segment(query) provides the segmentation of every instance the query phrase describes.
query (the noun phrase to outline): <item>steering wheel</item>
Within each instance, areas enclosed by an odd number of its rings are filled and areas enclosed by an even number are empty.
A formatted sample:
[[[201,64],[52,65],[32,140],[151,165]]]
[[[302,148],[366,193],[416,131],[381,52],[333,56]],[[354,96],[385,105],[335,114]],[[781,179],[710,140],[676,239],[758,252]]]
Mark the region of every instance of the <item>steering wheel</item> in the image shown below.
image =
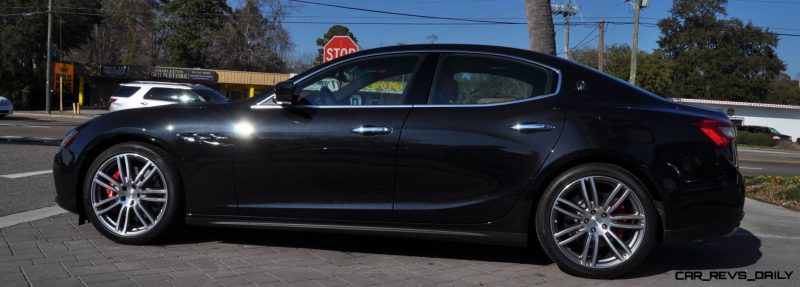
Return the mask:
[[[321,95],[321,105],[336,105],[336,100],[335,96],[331,90],[327,87],[323,87],[320,89]]]

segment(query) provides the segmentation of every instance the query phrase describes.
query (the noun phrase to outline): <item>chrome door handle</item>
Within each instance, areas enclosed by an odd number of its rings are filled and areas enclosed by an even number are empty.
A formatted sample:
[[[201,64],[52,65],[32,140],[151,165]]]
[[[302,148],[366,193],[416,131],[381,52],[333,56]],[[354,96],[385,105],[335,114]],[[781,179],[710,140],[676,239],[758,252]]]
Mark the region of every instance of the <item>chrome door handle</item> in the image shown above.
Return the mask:
[[[541,123],[520,123],[514,125],[510,127],[511,129],[516,131],[525,133],[526,132],[536,132],[549,131],[555,129],[555,126],[551,124]]]
[[[141,105],[148,105],[148,103],[146,102],[140,102]]]
[[[366,125],[368,126],[362,126],[351,130],[351,133],[357,134],[365,136],[370,136],[384,134],[390,134],[393,130],[392,128],[388,127]]]

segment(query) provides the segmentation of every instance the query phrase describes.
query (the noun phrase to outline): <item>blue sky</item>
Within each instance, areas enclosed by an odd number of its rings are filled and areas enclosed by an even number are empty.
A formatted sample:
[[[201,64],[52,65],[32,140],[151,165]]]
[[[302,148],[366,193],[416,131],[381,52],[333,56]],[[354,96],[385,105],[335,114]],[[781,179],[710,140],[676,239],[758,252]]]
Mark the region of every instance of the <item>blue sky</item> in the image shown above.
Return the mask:
[[[362,49],[372,48],[400,43],[427,43],[429,34],[438,35],[438,43],[475,43],[525,48],[529,47],[526,25],[462,25],[456,26],[434,25],[379,25],[347,24],[356,36]],[[524,0],[410,0],[402,1],[380,0],[310,0],[312,1],[379,10],[436,16],[466,18],[501,18],[505,21],[524,22]],[[758,26],[775,27],[772,31],[780,33],[800,34],[800,21],[796,21],[800,7],[800,0],[730,0],[727,6],[728,17],[735,17]],[[417,23],[452,22],[443,20],[435,21],[349,10],[300,3],[293,10],[287,22],[312,21],[337,23],[348,22],[413,22]],[[581,7],[582,13],[572,17],[572,21],[593,22],[603,19],[607,21],[632,21],[633,11],[632,6],[621,0],[577,0],[577,4]],[[288,23],[284,26],[290,31],[295,47],[295,55],[316,54],[315,40],[329,28],[330,24],[310,24]],[[781,36],[777,50],[780,57],[786,64],[788,72],[794,79],[800,71],[800,37]],[[668,15],[673,1],[650,0],[650,6],[641,12],[641,23],[654,23]],[[594,26],[571,26],[570,46],[575,46],[583,41],[584,45],[597,46],[597,32]],[[606,33],[606,45],[617,43],[630,43],[632,35],[632,25],[608,25]],[[642,25],[640,29],[639,47],[648,51],[656,48],[660,32],[657,27]],[[556,26],[557,51],[563,50],[564,36],[563,26]],[[555,22],[563,22],[563,17],[555,16]],[[563,4],[565,0],[556,0],[551,3]]]

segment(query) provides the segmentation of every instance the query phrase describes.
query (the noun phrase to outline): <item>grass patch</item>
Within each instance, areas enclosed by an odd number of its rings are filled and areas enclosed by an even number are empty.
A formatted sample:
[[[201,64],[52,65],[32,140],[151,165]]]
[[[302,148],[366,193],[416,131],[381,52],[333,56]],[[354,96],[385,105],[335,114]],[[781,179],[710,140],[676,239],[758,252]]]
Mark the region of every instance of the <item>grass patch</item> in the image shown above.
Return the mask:
[[[792,177],[768,176],[757,176],[755,177],[749,177],[745,179],[746,192],[746,196],[750,198],[786,207],[800,212],[800,176]]]

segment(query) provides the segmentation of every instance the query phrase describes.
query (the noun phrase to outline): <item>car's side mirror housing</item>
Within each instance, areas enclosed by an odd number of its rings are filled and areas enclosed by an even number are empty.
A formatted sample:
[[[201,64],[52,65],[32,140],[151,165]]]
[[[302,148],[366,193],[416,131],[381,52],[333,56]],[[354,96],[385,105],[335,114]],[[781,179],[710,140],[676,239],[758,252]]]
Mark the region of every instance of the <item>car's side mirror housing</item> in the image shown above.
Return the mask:
[[[296,101],[296,97],[293,93],[295,87],[293,83],[289,81],[284,81],[276,84],[275,87],[275,96],[273,100],[276,104],[281,105],[292,105]]]

